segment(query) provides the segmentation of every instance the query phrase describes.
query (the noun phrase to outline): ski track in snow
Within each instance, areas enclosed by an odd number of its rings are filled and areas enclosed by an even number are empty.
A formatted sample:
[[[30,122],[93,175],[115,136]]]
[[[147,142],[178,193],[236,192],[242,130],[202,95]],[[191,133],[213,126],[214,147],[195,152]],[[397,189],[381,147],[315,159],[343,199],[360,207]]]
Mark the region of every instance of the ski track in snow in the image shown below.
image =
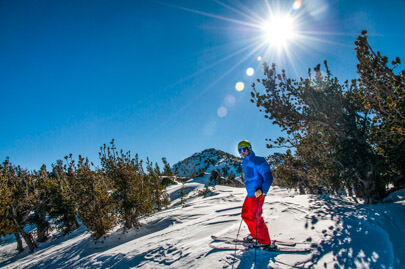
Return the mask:
[[[234,258],[234,251],[213,250],[207,245],[212,241],[210,235],[236,237],[241,219],[240,212],[246,194],[245,189],[217,186],[213,194],[205,198],[196,196],[196,191],[203,188],[208,181],[208,175],[203,178],[192,180],[185,184],[189,191],[189,196],[184,207],[179,206],[179,193],[180,185],[170,186],[168,190],[174,200],[171,207],[142,220],[143,226],[137,230],[130,230],[125,233],[119,228],[111,232],[108,237],[93,241],[83,226],[69,235],[40,244],[40,248],[30,255],[26,249],[22,254],[15,255],[16,242],[4,243],[0,246],[0,267],[13,268],[232,268],[232,263],[237,268],[253,268],[254,250],[244,251],[238,250]],[[257,268],[334,268],[339,267],[354,268],[404,268],[405,264],[404,244],[405,206],[404,202],[368,206],[355,204],[350,198],[311,195],[300,195],[282,188],[272,187],[265,201],[263,216],[268,226],[272,239],[298,242],[305,246],[311,246],[315,249],[310,254],[285,254],[273,253],[257,250]],[[247,235],[247,228],[243,223],[239,238]]]

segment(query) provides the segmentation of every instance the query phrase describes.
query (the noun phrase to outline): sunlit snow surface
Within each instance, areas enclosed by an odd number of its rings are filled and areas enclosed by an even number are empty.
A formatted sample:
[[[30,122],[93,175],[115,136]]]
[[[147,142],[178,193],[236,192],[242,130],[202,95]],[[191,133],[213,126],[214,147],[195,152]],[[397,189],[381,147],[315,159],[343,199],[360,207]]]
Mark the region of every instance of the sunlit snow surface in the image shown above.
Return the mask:
[[[179,202],[180,185],[170,186],[168,190],[173,200],[171,207],[142,220],[142,228],[123,234],[121,229],[115,230],[106,238],[93,242],[83,226],[68,236],[55,238],[43,244],[32,255],[26,250],[15,257],[15,242],[3,243],[0,248],[0,267],[11,268],[211,268],[232,268],[232,262],[236,268],[253,268],[254,251],[237,251],[234,259],[234,251],[220,251],[211,249],[208,245],[212,234],[236,237],[240,222],[240,211],[245,195],[245,189],[219,186],[207,197],[196,196],[196,192],[208,183],[209,175],[203,177],[190,180],[186,185],[189,191],[188,198],[183,208]],[[405,231],[405,205],[403,201],[369,206],[359,205],[349,198],[333,197],[314,195],[299,195],[292,191],[277,187],[272,187],[264,206],[264,218],[269,228],[272,239],[287,240],[306,243],[299,246],[313,246],[314,250],[309,254],[278,254],[257,250],[257,268],[289,268],[293,266],[301,268],[405,268]],[[247,234],[246,226],[242,225],[240,237]]]

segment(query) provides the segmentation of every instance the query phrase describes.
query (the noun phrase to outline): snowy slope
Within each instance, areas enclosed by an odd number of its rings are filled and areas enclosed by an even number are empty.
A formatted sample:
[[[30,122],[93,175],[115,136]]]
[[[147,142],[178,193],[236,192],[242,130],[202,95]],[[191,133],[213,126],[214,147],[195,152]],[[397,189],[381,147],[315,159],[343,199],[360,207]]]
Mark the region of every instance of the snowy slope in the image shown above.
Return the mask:
[[[241,159],[235,156],[220,150],[215,149],[211,148],[194,154],[190,157],[173,165],[172,169],[174,173],[183,176],[191,176],[195,171],[195,174],[200,174],[200,172],[205,172],[210,173],[211,171],[216,169],[221,171],[222,174],[226,177],[231,173],[237,176],[241,175],[240,174],[240,170],[237,169],[241,166]]]
[[[193,179],[185,184],[189,191],[189,197],[184,208],[178,204],[179,185],[169,186],[169,192],[174,200],[171,207],[142,220],[143,227],[125,234],[119,229],[112,232],[110,236],[96,242],[92,241],[84,227],[65,237],[60,237],[43,244],[32,254],[24,252],[13,258],[9,255],[14,255],[15,243],[2,244],[0,248],[1,258],[0,267],[11,268],[210,268],[232,268],[232,262],[236,268],[253,268],[254,250],[237,252],[234,260],[233,251],[220,251],[211,249],[208,245],[212,234],[236,237],[240,221],[240,211],[245,195],[245,189],[219,186],[207,197],[196,196],[197,191],[203,188],[208,181],[209,175],[199,178]],[[257,250],[257,268],[344,268],[405,268],[405,201],[375,205],[358,205],[348,198],[298,194],[279,187],[272,187],[264,206],[264,217],[269,229],[272,239],[306,242],[300,246],[314,246],[314,251],[309,254],[279,254]],[[247,234],[247,227],[243,224],[240,237]]]

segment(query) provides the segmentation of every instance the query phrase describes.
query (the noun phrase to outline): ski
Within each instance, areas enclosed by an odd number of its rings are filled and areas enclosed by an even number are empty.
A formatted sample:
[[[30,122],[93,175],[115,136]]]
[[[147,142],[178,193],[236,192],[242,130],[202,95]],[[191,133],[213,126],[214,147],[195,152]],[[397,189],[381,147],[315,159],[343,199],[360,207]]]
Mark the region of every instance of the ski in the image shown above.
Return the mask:
[[[245,246],[239,244],[235,245],[227,244],[217,244],[212,242],[208,244],[210,245],[209,246],[214,249],[219,250],[247,250],[250,248],[244,247]]]
[[[255,246],[255,244],[246,244],[242,245],[236,244],[238,245],[232,245],[227,243],[223,244],[220,244],[210,243],[209,246],[214,249],[219,250],[248,250],[256,248],[266,251],[270,252],[279,253],[300,253],[302,254],[311,252],[312,248],[302,248],[290,247],[278,246],[274,248],[269,249],[259,245],[260,246]]]
[[[248,249],[252,249],[256,248],[271,252],[280,252],[299,253],[308,253],[312,251],[312,248],[307,248],[305,247],[301,248],[297,247],[281,246],[277,245],[273,248],[268,248],[262,245],[257,245],[254,243],[245,243],[242,245]]]
[[[249,243],[251,242],[247,242],[242,239],[237,239],[229,237],[223,236],[218,236],[212,235],[211,238],[215,241],[219,241],[228,243],[232,244],[238,244]],[[294,242],[290,242],[277,240],[273,240],[272,243],[275,243],[275,245],[292,246],[294,246],[298,243]]]

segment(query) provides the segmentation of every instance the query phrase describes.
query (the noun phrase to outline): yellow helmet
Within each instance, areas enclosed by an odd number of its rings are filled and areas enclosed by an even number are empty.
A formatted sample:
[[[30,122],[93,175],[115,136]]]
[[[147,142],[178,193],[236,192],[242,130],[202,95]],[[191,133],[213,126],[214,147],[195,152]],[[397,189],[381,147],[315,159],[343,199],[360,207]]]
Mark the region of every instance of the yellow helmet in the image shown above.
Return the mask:
[[[249,141],[245,140],[244,140],[240,142],[239,141],[238,148],[239,153],[243,152],[244,150],[242,149],[248,149],[250,152],[252,149],[252,147]]]

